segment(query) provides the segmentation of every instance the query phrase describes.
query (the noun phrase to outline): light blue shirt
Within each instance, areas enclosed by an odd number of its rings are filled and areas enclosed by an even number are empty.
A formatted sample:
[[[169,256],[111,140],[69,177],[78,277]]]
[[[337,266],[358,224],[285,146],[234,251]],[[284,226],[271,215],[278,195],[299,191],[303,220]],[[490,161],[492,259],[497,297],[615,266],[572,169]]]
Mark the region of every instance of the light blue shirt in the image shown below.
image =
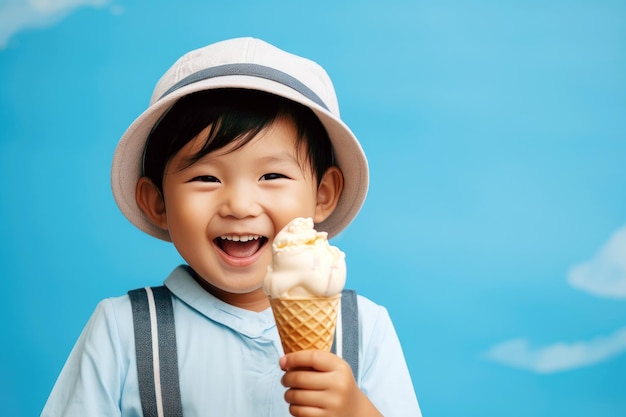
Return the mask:
[[[282,375],[278,362],[283,353],[271,309],[259,313],[238,308],[220,301],[202,288],[183,267],[177,267],[164,283],[175,296],[173,300],[177,339],[181,398],[185,417],[215,416],[262,417],[289,416],[288,406],[283,397],[285,389],[280,383]],[[54,387],[42,413],[41,417],[142,417],[138,385],[132,315],[129,296],[101,300],[77,341]],[[384,416],[421,417],[420,411],[399,341],[386,309],[359,295],[360,355],[358,385]]]

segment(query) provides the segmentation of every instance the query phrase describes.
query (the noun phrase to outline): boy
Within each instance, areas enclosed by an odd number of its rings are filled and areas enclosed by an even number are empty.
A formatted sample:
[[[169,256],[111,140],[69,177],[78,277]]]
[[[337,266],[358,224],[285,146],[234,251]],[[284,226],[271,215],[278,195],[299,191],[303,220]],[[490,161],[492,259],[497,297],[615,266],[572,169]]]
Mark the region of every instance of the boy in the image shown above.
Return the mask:
[[[121,210],[132,223],[150,235],[172,242],[187,264],[176,268],[165,281],[172,298],[179,379],[169,375],[155,383],[160,387],[179,383],[183,416],[421,416],[398,339],[385,309],[359,296],[359,376],[355,379],[347,362],[333,353],[309,350],[284,355],[262,282],[271,259],[271,243],[275,235],[294,217],[312,217],[317,229],[333,236],[345,228],[359,211],[368,189],[368,165],[358,141],[340,119],[334,89],[324,70],[309,60],[294,56],[257,39],[241,38],[220,42],[186,54],[158,81],[149,108],[133,122],[118,144],[112,167],[112,191]],[[102,301],[85,327],[55,385],[41,416],[143,416],[131,306],[128,295]]]

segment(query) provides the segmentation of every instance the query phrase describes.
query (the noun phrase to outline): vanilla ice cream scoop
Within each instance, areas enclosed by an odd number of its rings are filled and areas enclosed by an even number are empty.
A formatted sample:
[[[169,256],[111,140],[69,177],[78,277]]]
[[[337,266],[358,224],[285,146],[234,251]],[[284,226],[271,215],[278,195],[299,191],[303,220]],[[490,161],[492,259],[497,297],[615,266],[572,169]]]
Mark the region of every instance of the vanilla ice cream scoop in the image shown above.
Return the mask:
[[[345,254],[336,247],[332,246],[328,243],[326,232],[317,232],[314,228],[314,224],[312,218],[296,218],[284,227],[276,236],[272,245],[273,257],[272,263],[268,268],[263,287],[265,292],[271,297],[285,299],[294,298],[329,297],[339,295],[344,287],[346,279],[346,271]]]

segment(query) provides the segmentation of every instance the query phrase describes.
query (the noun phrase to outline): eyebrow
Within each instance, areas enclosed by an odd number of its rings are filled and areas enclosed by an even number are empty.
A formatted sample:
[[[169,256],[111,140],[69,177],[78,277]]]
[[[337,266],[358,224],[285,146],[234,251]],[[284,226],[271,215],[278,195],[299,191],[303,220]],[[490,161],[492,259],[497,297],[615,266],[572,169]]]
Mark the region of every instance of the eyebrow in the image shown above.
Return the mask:
[[[296,157],[292,154],[288,152],[281,152],[280,154],[276,155],[269,155],[259,158],[259,162],[294,162],[298,164],[298,158]]]

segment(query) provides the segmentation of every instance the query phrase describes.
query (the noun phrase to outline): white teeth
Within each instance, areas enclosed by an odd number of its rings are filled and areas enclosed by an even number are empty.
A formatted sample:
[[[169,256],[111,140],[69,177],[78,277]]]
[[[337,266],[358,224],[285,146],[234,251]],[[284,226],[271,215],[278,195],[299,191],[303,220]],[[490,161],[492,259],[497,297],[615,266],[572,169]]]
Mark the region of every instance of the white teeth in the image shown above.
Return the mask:
[[[262,237],[259,235],[241,235],[243,236],[235,235],[224,235],[219,237],[223,240],[246,242],[252,240],[257,240]]]

